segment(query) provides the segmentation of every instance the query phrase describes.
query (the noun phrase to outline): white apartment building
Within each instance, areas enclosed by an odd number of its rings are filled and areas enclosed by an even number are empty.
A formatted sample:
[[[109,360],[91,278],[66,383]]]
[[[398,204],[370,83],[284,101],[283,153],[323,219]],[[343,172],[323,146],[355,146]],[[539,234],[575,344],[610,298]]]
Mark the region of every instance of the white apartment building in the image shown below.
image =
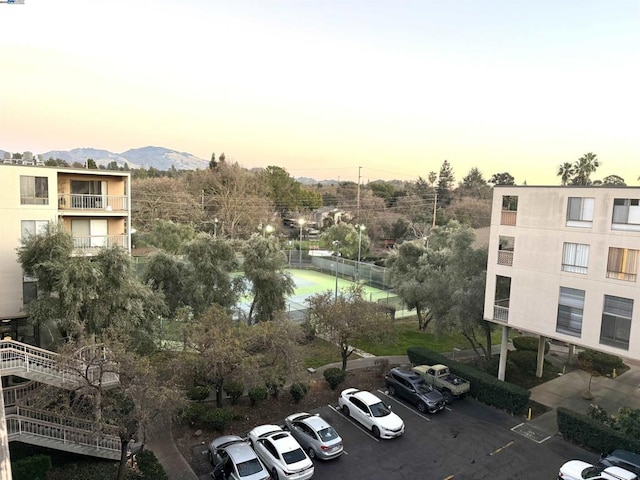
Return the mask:
[[[499,378],[504,379],[509,328],[540,336],[537,375],[542,375],[544,343],[546,339],[556,339],[574,346],[605,352],[628,359],[640,360],[640,290],[638,280],[638,266],[640,247],[640,187],[577,187],[495,186],[493,194],[484,313],[484,319],[503,327]]]
[[[0,338],[8,337],[30,343],[37,343],[37,334],[24,318],[23,305],[36,295],[34,279],[25,276],[17,259],[16,249],[21,245],[21,239],[38,232],[49,222],[61,222],[72,235],[76,255],[92,255],[102,246],[118,245],[130,251],[131,247],[130,172],[53,167],[2,163],[0,170]]]

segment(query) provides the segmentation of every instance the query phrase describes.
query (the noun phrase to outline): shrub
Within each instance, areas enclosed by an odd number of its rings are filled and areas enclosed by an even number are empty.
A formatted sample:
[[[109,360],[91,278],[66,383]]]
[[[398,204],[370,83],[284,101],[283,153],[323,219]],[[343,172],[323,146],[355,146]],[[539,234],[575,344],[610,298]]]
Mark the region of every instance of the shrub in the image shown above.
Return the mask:
[[[519,351],[531,351],[537,353],[538,349],[538,344],[539,340],[538,337],[526,336],[517,336],[512,339],[513,346]],[[550,347],[549,342],[545,342],[545,355],[549,353]]]
[[[157,480],[169,480],[169,478],[153,452],[149,450],[144,450],[137,454],[137,458],[138,468],[145,478]]]
[[[289,391],[293,399],[295,404],[298,404],[304,397],[308,392],[309,388],[308,384],[300,382],[294,382],[290,387]]]
[[[258,386],[260,387],[255,387],[249,390],[248,394],[250,401],[250,405],[253,406],[265,400],[268,395],[268,391],[266,387]]]
[[[52,467],[51,457],[45,455],[38,455],[24,458],[12,463],[13,480],[45,480],[47,477],[47,473]]]
[[[194,386],[187,391],[187,397],[191,400],[199,402],[202,402],[208,398],[210,393],[210,388],[206,386]]]
[[[614,369],[618,369],[624,367],[624,364],[621,358],[616,356],[605,353],[592,350],[583,350],[578,355],[578,360],[585,369],[592,370],[602,375],[611,374]]]
[[[230,422],[234,419],[234,411],[230,408],[215,408],[207,411],[204,417],[204,423],[206,427],[215,431],[222,433]]]
[[[335,390],[339,384],[345,380],[346,376],[346,372],[339,368],[333,367],[334,368],[329,368],[325,370],[323,374],[331,389],[331,390]]]
[[[507,357],[508,361],[512,362],[516,365],[518,369],[529,372],[536,370],[537,362],[537,352],[532,351],[528,350],[518,350],[509,352]]]
[[[265,385],[270,396],[277,399],[285,383],[285,379],[282,377],[275,377],[270,379],[266,380]]]
[[[206,413],[207,409],[205,405],[201,403],[191,403],[186,409],[182,415],[193,425],[197,425],[201,424]]]
[[[230,397],[232,405],[236,405],[238,400],[244,392],[244,383],[240,381],[227,381],[224,385],[224,390],[226,394]]]

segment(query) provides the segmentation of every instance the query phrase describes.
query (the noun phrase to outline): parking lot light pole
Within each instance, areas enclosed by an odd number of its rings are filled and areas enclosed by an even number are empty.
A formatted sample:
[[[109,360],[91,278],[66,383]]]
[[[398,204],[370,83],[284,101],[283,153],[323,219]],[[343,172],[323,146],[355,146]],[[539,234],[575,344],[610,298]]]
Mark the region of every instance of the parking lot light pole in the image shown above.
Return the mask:
[[[332,242],[334,246],[335,254],[335,268],[336,272],[335,277],[335,288],[334,301],[337,301],[338,291],[338,263],[339,249],[340,241],[336,240]]]
[[[302,249],[303,228],[303,227],[305,223],[305,219],[301,218],[297,220],[300,226],[299,247],[299,267],[301,270]]]
[[[360,224],[359,226],[357,223],[356,227],[358,228],[359,237],[358,250],[358,254],[356,268],[356,281],[360,281],[359,269],[360,271],[361,252],[362,236],[362,232],[366,229],[365,225]]]

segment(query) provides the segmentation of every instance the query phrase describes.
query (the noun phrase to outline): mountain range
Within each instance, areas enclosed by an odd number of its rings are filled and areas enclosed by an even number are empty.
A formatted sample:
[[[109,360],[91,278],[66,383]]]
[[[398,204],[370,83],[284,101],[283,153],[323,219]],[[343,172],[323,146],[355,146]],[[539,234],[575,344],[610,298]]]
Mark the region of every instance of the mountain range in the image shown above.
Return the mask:
[[[186,152],[180,152],[162,147],[148,146],[139,148],[130,149],[121,153],[116,153],[101,149],[89,148],[77,148],[70,150],[54,150],[41,153],[42,159],[46,161],[51,158],[64,160],[70,164],[77,162],[84,164],[87,159],[91,158],[99,165],[105,166],[114,161],[120,166],[127,164],[130,168],[148,168],[152,167],[159,170],[167,170],[173,167],[178,170],[192,170],[208,168],[208,161]],[[4,151],[0,150],[0,154],[4,154]]]

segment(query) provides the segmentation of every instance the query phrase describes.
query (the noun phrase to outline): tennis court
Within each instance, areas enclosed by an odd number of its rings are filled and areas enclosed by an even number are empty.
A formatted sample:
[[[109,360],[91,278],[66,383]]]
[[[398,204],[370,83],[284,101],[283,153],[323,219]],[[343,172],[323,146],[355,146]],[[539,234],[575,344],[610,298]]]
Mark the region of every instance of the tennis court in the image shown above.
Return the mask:
[[[328,291],[335,292],[336,286],[336,276],[325,274],[309,269],[289,269],[288,271],[294,280],[295,286],[294,294],[287,298],[286,303],[286,310],[289,318],[295,321],[302,321],[308,307],[306,302],[307,298],[316,294]],[[396,307],[395,318],[411,315],[414,312],[404,309],[404,306],[395,293],[364,285],[363,288],[366,299],[373,302],[377,302],[390,305]],[[337,281],[338,293],[350,287],[355,282],[338,277]],[[242,301],[242,310],[247,311],[251,300],[247,298]]]

